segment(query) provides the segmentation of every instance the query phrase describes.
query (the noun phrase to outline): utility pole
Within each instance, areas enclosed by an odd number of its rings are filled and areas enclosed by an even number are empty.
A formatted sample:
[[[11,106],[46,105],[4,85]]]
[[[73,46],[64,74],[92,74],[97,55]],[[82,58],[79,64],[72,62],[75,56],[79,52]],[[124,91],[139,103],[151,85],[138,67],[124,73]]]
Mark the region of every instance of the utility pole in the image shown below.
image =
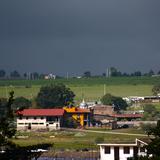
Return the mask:
[[[106,92],[106,84],[104,84],[103,87],[103,93],[105,96]]]
[[[68,71],[66,75],[67,81],[69,78],[69,76]]]
[[[6,97],[8,100],[8,95],[7,86],[5,86]]]
[[[107,68],[106,73],[106,78],[109,78],[111,73],[110,72],[110,68]]]

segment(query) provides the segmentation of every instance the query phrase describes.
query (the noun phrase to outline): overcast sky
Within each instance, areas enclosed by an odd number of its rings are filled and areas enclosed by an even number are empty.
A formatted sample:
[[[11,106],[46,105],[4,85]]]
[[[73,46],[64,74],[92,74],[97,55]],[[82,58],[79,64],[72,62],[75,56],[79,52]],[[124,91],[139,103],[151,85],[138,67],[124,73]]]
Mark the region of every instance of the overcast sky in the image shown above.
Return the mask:
[[[85,71],[89,70],[94,74],[101,74],[105,72],[106,68],[112,66],[116,67],[123,72],[132,72],[138,70],[146,72],[152,69],[156,71],[160,70],[160,0],[62,0],[0,0],[0,69],[11,71],[15,69],[21,72],[30,72],[37,71],[43,73],[52,73],[64,75],[67,71],[70,74],[81,74]]]

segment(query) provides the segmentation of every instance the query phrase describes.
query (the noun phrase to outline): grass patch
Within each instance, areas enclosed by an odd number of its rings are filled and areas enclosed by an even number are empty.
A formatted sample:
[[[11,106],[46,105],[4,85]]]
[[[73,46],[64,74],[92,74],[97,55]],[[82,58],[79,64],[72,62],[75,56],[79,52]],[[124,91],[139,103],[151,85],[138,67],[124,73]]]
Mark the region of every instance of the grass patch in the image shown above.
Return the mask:
[[[53,144],[55,149],[63,150],[68,149],[77,149],[91,148],[96,149],[97,147],[95,141],[97,138],[98,137],[103,137],[104,139],[104,143],[115,142],[125,141],[126,142],[134,142],[137,137],[133,135],[134,136],[126,135],[116,135],[112,134],[96,133],[88,133],[86,132],[82,135],[84,136],[74,136],[83,132],[73,131],[74,132],[68,131],[70,132],[64,131],[66,132],[62,131],[56,132],[58,131],[54,132],[48,132],[42,133],[38,132],[22,133],[18,133],[18,135],[25,135],[29,136],[28,139],[12,139],[12,141],[21,146],[27,146],[42,143],[51,143]],[[125,129],[127,130],[119,130],[119,132],[129,132],[133,133],[133,132],[133,130]],[[52,136],[54,135],[55,137],[50,138],[50,136]],[[134,129],[135,130],[134,132],[137,133],[136,131],[137,131],[138,130]]]

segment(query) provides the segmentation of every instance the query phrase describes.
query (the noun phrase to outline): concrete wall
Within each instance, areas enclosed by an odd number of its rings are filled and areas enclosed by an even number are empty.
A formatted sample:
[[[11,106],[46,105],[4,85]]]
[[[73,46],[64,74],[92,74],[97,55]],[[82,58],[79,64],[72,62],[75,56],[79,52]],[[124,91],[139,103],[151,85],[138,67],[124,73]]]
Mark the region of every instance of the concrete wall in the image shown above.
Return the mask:
[[[47,123],[46,118],[44,115],[42,120],[41,117],[36,117],[36,119],[33,118],[35,117],[22,117],[22,119],[18,118],[17,119],[17,130],[28,130],[29,125],[31,126],[31,130],[47,129],[50,130],[60,129],[60,118],[58,118],[58,121],[52,122],[48,122]]]
[[[110,154],[105,154],[105,147],[104,146],[100,146],[100,160],[114,160],[114,146],[111,147]],[[134,153],[133,152],[133,147],[130,147],[130,153],[128,154],[124,154],[124,147],[119,147],[119,157],[120,159],[118,160],[127,160],[127,158],[132,157],[133,157]]]

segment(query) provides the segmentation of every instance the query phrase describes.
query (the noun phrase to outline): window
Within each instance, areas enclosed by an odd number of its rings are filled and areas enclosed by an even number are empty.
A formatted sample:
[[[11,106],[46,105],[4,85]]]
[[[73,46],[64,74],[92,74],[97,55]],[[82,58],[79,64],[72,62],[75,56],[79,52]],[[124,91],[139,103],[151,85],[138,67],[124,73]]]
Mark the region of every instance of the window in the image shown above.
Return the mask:
[[[130,152],[130,148],[128,147],[124,147],[124,154],[129,154]]]
[[[34,125],[38,125],[38,123],[31,123]]]
[[[24,125],[24,123],[18,123],[18,125]]]
[[[144,147],[140,147],[140,152],[145,152],[145,148]]]
[[[34,117],[34,120],[38,119],[36,118],[38,117]]]
[[[105,146],[104,150],[105,154],[110,154],[110,147],[109,146]]]
[[[22,117],[20,115],[19,120],[22,120]]]
[[[45,117],[41,117],[41,120],[45,119],[43,118]]]
[[[28,120],[28,117],[26,117],[26,120]]]
[[[39,125],[44,125],[44,123],[39,123]]]

